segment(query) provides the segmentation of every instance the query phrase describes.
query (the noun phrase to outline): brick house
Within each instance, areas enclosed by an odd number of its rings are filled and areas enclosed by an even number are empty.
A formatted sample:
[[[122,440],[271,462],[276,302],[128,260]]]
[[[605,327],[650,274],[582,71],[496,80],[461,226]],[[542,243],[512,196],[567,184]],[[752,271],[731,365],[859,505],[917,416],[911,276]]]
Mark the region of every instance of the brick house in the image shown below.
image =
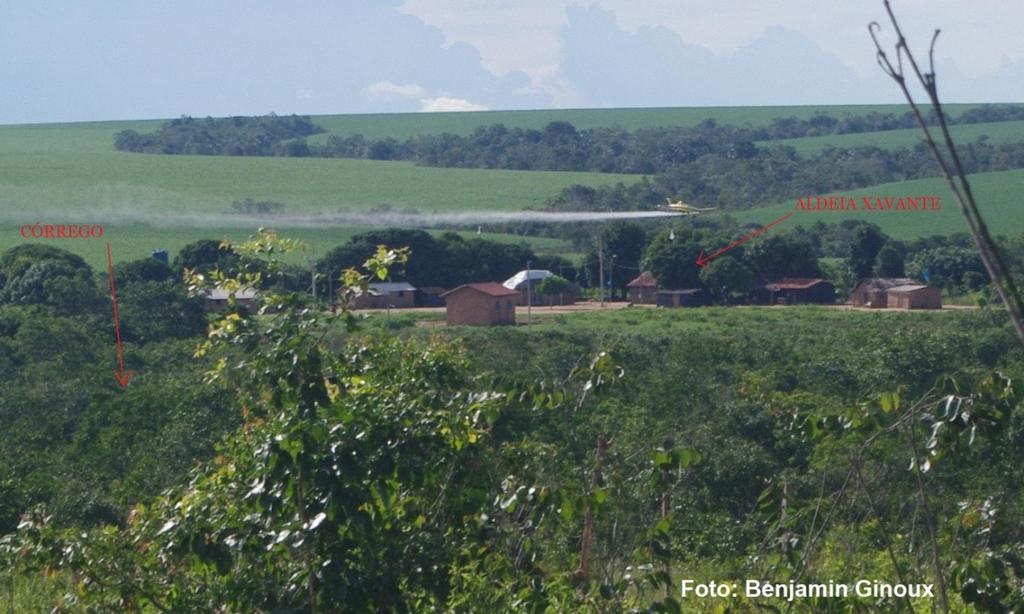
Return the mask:
[[[629,282],[626,286],[630,302],[637,304],[656,304],[657,279],[649,271],[645,271]]]
[[[889,308],[888,292],[892,289],[902,287],[924,287],[917,281],[910,278],[871,278],[860,282],[851,293],[851,303],[856,306],[874,308]],[[941,292],[939,294],[939,306],[941,306]],[[934,294],[932,294],[932,300],[934,300]]]
[[[441,295],[446,301],[447,325],[468,325],[483,326],[515,324],[515,310],[519,295],[518,291],[509,289],[495,282],[465,284]]]
[[[942,305],[941,291],[937,288],[915,284],[892,287],[887,290],[886,308],[911,309],[941,309]]]

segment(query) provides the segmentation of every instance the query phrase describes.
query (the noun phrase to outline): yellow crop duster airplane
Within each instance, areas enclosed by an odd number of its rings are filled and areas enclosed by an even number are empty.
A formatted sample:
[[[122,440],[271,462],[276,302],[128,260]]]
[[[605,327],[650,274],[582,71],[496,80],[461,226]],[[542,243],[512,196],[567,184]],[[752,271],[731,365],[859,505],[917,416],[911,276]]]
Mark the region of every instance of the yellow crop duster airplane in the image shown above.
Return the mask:
[[[657,209],[669,211],[683,215],[696,215],[702,212],[711,211],[717,209],[717,207],[703,208],[699,208],[689,204],[687,204],[680,200],[673,202],[670,198],[666,198],[667,203],[666,205],[658,206]]]

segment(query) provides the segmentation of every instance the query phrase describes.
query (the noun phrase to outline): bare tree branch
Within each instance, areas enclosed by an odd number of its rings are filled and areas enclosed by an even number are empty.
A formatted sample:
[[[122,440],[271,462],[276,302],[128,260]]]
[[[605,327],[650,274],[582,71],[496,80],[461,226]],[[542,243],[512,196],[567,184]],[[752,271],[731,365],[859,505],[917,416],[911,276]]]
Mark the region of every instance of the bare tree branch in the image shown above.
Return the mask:
[[[1020,341],[1024,345],[1024,301],[997,244],[992,238],[978,208],[970,184],[950,133],[938,94],[934,58],[934,49],[940,30],[935,30],[929,49],[929,72],[923,73],[909,47],[888,0],[882,0],[897,37],[895,48],[897,59],[897,67],[892,65],[877,36],[882,27],[876,22],[868,23],[868,30],[876,48],[876,59],[884,72],[896,82],[910,105],[913,115],[924,134],[925,140],[950,188],[967,223],[969,231],[995,288],[1007,311]],[[947,160],[930,130],[907,85],[903,63],[904,54],[916,77],[927,94],[941,131]]]

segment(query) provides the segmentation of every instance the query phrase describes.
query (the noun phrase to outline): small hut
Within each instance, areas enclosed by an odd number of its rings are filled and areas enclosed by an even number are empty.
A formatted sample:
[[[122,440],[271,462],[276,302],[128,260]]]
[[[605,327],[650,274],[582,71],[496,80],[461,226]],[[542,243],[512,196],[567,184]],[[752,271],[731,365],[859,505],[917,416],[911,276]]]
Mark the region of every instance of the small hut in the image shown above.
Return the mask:
[[[942,305],[941,291],[937,288],[916,284],[905,285],[888,288],[886,305],[888,308],[907,309],[941,309]]]
[[[784,278],[777,281],[766,284],[752,293],[753,302],[761,304],[776,305],[813,304],[835,304],[835,286],[826,279],[818,278]]]
[[[645,271],[629,282],[626,286],[630,302],[637,304],[656,304],[657,281],[651,272]]]
[[[893,288],[908,286],[921,286],[920,282],[909,278],[871,278],[861,282],[856,286],[851,295],[851,301],[854,306],[873,308],[886,308],[890,306],[888,300],[888,291]]]
[[[515,324],[515,309],[519,291],[511,290],[496,282],[465,284],[441,295],[446,302],[446,317],[448,325],[464,325],[485,326]]]

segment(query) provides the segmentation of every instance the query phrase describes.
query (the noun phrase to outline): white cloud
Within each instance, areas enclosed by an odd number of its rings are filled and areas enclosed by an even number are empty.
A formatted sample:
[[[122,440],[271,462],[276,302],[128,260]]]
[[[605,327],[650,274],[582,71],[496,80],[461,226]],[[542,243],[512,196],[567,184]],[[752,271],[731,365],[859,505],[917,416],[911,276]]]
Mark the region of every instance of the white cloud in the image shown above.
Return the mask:
[[[423,87],[417,84],[396,84],[386,80],[373,83],[365,88],[364,92],[371,97],[376,98],[397,98],[416,99],[424,97],[427,94]]]
[[[489,107],[473,103],[465,99],[442,96],[433,98],[424,98],[420,100],[421,104],[420,112],[452,112],[475,111],[486,111]]]
[[[530,75],[533,88],[550,93],[557,107],[566,100],[556,75],[551,75],[547,67],[564,65],[565,45],[561,30],[568,22],[567,12],[574,7],[591,7],[613,12],[623,33],[643,35],[658,26],[674,33],[690,45],[701,46],[722,57],[739,52],[761,38],[766,29],[779,25],[811,41],[821,54],[827,54],[854,70],[853,78],[872,83],[881,75],[866,27],[870,20],[881,20],[890,45],[892,31],[881,2],[851,2],[847,0],[713,0],[518,0],[514,3],[497,0],[404,0],[400,11],[419,18],[442,31],[448,44],[463,40],[479,50],[483,67],[498,75],[517,69]],[[1024,17],[1024,2],[1000,2],[904,0],[895,7],[911,46],[926,51],[934,27],[943,29],[938,45],[939,58],[954,57],[963,79],[956,85],[959,100],[1019,100],[1021,88],[1010,82],[1017,76],[1000,62],[1004,56],[1012,63],[1024,63],[1024,40],[1018,28]],[[596,74],[604,71],[600,62],[593,62],[589,69]],[[665,58],[660,64],[674,68],[675,58]],[[841,95],[829,97],[831,103],[847,102]],[[822,97],[807,96],[801,101],[808,104]],[[880,98],[885,98],[892,85],[882,80],[886,87]],[[951,63],[944,61],[938,64],[940,71]],[[648,67],[639,64],[635,69],[643,73]],[[800,100],[800,92],[795,92],[794,100]],[[586,104],[600,104],[591,98]]]

